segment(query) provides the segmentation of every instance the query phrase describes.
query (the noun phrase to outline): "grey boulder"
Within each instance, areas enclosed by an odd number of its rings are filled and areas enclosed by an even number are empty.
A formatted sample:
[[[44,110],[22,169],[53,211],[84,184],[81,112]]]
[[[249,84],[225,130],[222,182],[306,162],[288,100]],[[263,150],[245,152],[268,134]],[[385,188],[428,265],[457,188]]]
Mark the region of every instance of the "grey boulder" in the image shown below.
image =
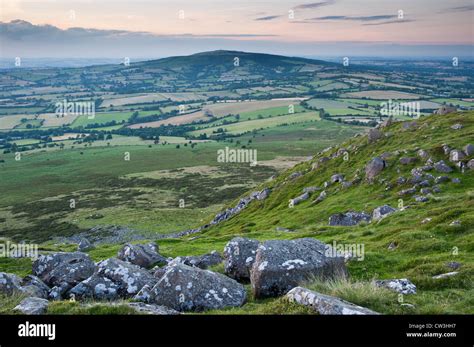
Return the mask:
[[[388,205],[385,205],[375,208],[372,214],[372,219],[376,221],[380,220],[393,213],[396,212],[396,209]]]
[[[12,310],[21,312],[22,314],[29,315],[40,315],[46,313],[49,304],[48,300],[42,298],[34,297],[29,297],[22,300],[19,305],[18,305]]]
[[[116,258],[110,258],[98,263],[97,275],[107,278],[118,286],[118,295],[121,297],[130,297],[135,295],[139,292],[141,288],[147,284],[153,286],[157,280],[151,273],[140,267],[123,261]]]
[[[45,299],[48,298],[48,294],[50,289],[41,279],[36,276],[32,275],[27,275],[21,282],[22,290],[30,296],[32,297],[36,297]]]
[[[46,255],[41,255],[33,264],[33,274],[41,279],[47,285],[58,289],[54,292],[62,295],[78,283],[89,277],[94,273],[96,266],[87,254],[79,252],[73,252],[71,253],[57,253]]]
[[[223,260],[222,256],[216,251],[213,251],[210,253],[199,256],[192,256],[180,257],[176,258],[176,261],[181,262],[186,265],[190,266],[194,266],[203,269],[207,269],[208,267],[220,264]]]
[[[370,181],[374,179],[386,166],[386,162],[382,159],[379,157],[375,157],[367,164],[365,168],[366,178]]]
[[[305,288],[299,287],[295,287],[286,294],[286,298],[291,302],[297,303],[308,307],[312,309],[317,313],[321,315],[378,315],[379,313],[373,311],[363,307],[356,305],[335,297],[315,292]]]
[[[405,295],[410,294],[416,294],[416,287],[412,282],[407,279],[391,279],[387,280],[379,280],[375,281],[375,285],[379,287],[383,287]]]
[[[143,267],[148,267],[156,263],[162,263],[166,262],[166,259],[158,253],[158,247],[155,243],[141,244],[128,244],[130,243],[124,245],[118,253],[117,258],[130,263],[136,265]]]
[[[2,272],[0,272],[0,293],[8,295],[11,295],[15,293],[19,293],[23,292],[22,288],[21,287],[21,279],[18,275]]]
[[[219,309],[227,307],[239,307],[245,302],[246,296],[246,292],[244,286],[232,279],[221,274],[210,271],[188,266],[180,263],[172,263],[168,268],[165,274],[152,289],[152,296],[149,302],[168,307],[178,311],[202,311],[208,309]]]
[[[331,247],[317,240],[308,238],[293,240],[275,240],[267,241],[260,245],[257,250],[256,259],[251,270],[251,284],[255,298],[272,297],[283,295],[301,283],[315,277],[328,278],[345,277],[347,272],[343,255],[339,254]]]
[[[224,249],[224,257],[225,261],[224,263],[225,273],[232,278],[239,281],[246,281],[250,280],[250,270],[255,260],[257,248],[259,247],[260,243],[259,241],[241,237],[236,237],[227,243]]]
[[[335,215],[330,216],[329,221],[329,226],[354,226],[362,222],[371,222],[371,216],[364,212],[354,212],[350,211],[350,212],[334,214]]]
[[[449,173],[453,171],[453,169],[447,165],[446,164],[442,159],[441,161],[437,162],[434,164],[434,168],[437,172],[444,173]]]
[[[81,299],[90,298],[100,300],[114,300],[118,299],[119,286],[107,278],[95,274],[87,279],[81,282],[71,289],[69,293],[73,295],[77,299]]]

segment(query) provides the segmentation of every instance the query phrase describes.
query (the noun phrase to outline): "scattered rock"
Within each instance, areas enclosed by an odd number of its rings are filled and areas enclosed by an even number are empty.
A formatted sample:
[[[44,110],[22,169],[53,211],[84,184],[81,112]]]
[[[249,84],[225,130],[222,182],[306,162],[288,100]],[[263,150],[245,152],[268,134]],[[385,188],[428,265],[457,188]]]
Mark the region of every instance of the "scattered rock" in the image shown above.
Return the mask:
[[[369,143],[372,143],[383,137],[383,133],[378,129],[376,128],[372,128],[374,129],[370,129],[368,135],[368,139]]]
[[[303,193],[303,194],[295,198],[289,200],[289,207],[292,207],[297,205],[303,201],[309,199],[310,194],[308,193]]]
[[[294,302],[311,308],[317,313],[321,315],[375,315],[380,314],[366,308],[356,305],[335,297],[315,292],[305,288],[299,287],[295,287],[286,294],[286,298],[291,302]]]
[[[461,226],[461,221],[459,220],[455,220],[453,221],[448,225],[453,226]]]
[[[313,193],[313,192],[321,190],[321,188],[317,187],[305,187],[307,188],[303,188],[303,193]]]
[[[446,273],[437,275],[432,277],[434,279],[442,279],[454,276],[458,274],[457,270],[452,272]]]
[[[51,297],[55,299],[59,298],[67,291],[83,280],[89,278],[94,272],[97,267],[87,254],[80,252],[73,252],[71,253],[56,253],[45,255],[41,255],[33,264],[33,274],[38,277],[47,285],[53,288]]]
[[[456,270],[460,268],[461,267],[461,263],[453,261],[446,263],[446,266],[454,270]]]
[[[239,307],[245,302],[246,296],[246,292],[244,286],[232,279],[221,274],[178,263],[175,263],[169,266],[165,274],[152,289],[152,293],[151,302],[159,305],[163,305],[179,311],[200,311],[208,309],[219,309],[227,307]]]
[[[451,129],[455,130],[459,130],[463,128],[463,125],[458,123],[453,125],[452,124]]]
[[[432,221],[432,218],[431,218],[427,217],[429,218],[424,218],[421,223],[424,224],[426,224]]]
[[[208,267],[220,264],[223,260],[222,256],[215,250],[210,253],[199,256],[178,257],[178,261],[186,265],[190,266],[194,266],[203,269],[207,269]]]
[[[416,157],[403,157],[401,158],[400,158],[399,162],[401,163],[399,164],[405,165],[409,165],[414,163],[418,160],[417,159]]]
[[[372,217],[364,212],[347,212],[345,213],[340,213],[332,215],[329,219],[329,225],[332,226],[353,226],[358,224],[362,222],[370,222]]]
[[[78,251],[81,252],[83,252],[92,249],[93,247],[89,240],[85,238],[82,238],[78,245]]]
[[[453,162],[457,162],[465,158],[466,156],[463,151],[457,150],[451,150],[449,154],[449,161]]]
[[[397,211],[396,209],[388,205],[385,205],[375,208],[372,214],[372,219],[376,221],[380,220],[393,213]]]
[[[326,191],[322,191],[318,197],[318,198],[313,201],[312,203],[315,204],[322,202],[327,196],[327,195]]]
[[[443,160],[440,161],[434,164],[434,168],[437,172],[444,173],[449,173],[453,171],[453,169],[447,165],[445,163]]]
[[[367,180],[372,181],[386,166],[386,162],[382,159],[378,157],[375,157],[367,164],[365,169]]]
[[[402,185],[406,183],[407,182],[406,178],[405,178],[401,176],[397,178],[396,182],[398,185]]]
[[[332,184],[333,183],[342,182],[344,181],[344,175],[340,174],[334,174],[336,175],[332,175],[330,180]]]
[[[144,269],[136,265],[114,258],[109,258],[97,264],[98,268],[97,273],[100,277],[104,277],[112,281],[118,288],[117,292],[120,297],[130,297],[138,293],[143,286],[147,284],[151,286],[155,284],[157,280],[154,276]]]
[[[426,150],[421,149],[417,151],[417,155],[421,158],[423,159],[427,159],[429,156],[428,152],[424,151]]]
[[[22,314],[29,315],[40,315],[46,313],[49,304],[48,300],[42,298],[34,297],[29,297],[22,300],[19,305],[18,305],[12,310],[21,312]]]
[[[124,245],[118,253],[117,258],[130,263],[136,265],[147,268],[154,264],[159,263],[166,263],[166,259],[158,253],[158,247],[155,243],[141,244],[128,244],[130,243]]]
[[[424,196],[415,196],[414,199],[415,197],[415,201],[423,203],[424,202],[425,202],[429,201],[428,197]]]
[[[390,243],[387,248],[387,249],[391,251],[396,249],[398,246],[399,245],[395,242],[390,242]]]
[[[431,188],[421,188],[420,191],[421,194],[425,195],[432,194],[432,192],[433,192]]]
[[[462,181],[458,178],[452,178],[451,182],[455,184],[460,184],[461,182]]]
[[[449,181],[449,177],[445,176],[439,176],[435,178],[435,183],[437,184],[444,183],[448,181]]]
[[[142,302],[131,302],[133,303],[128,303],[128,306],[134,309],[138,312],[142,314],[157,315],[175,315],[180,314],[179,312],[170,308],[163,306],[151,304],[147,304]]]
[[[466,156],[470,156],[474,154],[474,145],[470,144],[467,144],[463,149],[464,153]]]
[[[295,172],[291,174],[290,174],[288,178],[288,180],[293,180],[297,178],[302,176],[303,174],[300,172]]]
[[[474,159],[472,159],[467,163],[467,167],[472,170],[473,168],[474,170]]]
[[[379,280],[375,281],[375,285],[379,287],[384,287],[397,292],[401,294],[407,295],[410,294],[416,294],[416,287],[412,282],[407,279],[391,279],[387,280]]]
[[[308,238],[293,240],[274,240],[266,241],[258,247],[255,261],[250,272],[251,284],[255,298],[269,297],[273,297],[285,294],[290,290],[302,282],[314,277],[333,278],[346,276],[347,272],[343,255],[336,252],[332,247],[314,239]]]
[[[399,192],[398,193],[399,196],[410,195],[416,193],[416,189],[414,188],[410,188],[408,189],[402,190]]]
[[[239,281],[246,281],[250,280],[250,270],[255,260],[257,248],[259,247],[260,243],[259,241],[240,237],[236,237],[227,243],[224,249],[224,254],[225,264],[224,262],[225,273],[232,278]]]

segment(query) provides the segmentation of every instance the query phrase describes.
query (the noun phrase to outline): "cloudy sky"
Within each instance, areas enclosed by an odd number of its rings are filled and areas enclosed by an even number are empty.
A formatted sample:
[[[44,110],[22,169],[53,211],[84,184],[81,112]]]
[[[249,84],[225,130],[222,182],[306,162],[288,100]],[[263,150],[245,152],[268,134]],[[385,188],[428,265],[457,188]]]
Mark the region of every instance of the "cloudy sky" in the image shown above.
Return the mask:
[[[307,1],[273,0],[93,0],[0,0],[0,40],[2,57],[19,56],[42,57],[114,57],[118,56],[139,57],[155,57],[184,54],[216,49],[249,50],[291,55],[340,56],[421,56],[425,55],[442,56],[472,56],[474,39],[474,4],[472,0],[314,0]]]

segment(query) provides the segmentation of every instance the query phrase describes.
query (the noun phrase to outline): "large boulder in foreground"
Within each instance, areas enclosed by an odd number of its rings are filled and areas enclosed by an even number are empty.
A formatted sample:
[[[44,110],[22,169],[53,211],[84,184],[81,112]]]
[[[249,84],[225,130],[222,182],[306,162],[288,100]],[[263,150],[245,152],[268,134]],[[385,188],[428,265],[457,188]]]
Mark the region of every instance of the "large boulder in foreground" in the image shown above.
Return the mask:
[[[227,307],[237,307],[244,304],[246,297],[246,292],[244,286],[232,279],[221,274],[210,271],[188,266],[184,264],[175,262],[169,265],[166,272],[152,289],[150,301],[155,304],[162,305],[180,311],[202,311],[208,309],[219,309]]]
[[[293,240],[273,240],[264,242],[257,250],[256,259],[251,270],[251,282],[253,293],[256,298],[280,296],[286,294],[290,290],[305,281],[309,280],[314,277],[326,278],[345,277],[347,274],[343,255],[336,252],[332,247],[314,239],[308,238]]]
[[[350,212],[334,214],[335,215],[330,216],[329,221],[329,226],[354,226],[362,222],[370,222],[372,217],[368,214],[364,212],[354,212],[350,211]]]
[[[299,287],[295,287],[286,294],[286,296],[290,302],[294,302],[311,308],[317,313],[321,315],[377,315],[378,313],[363,307],[356,305],[335,297],[315,292],[305,288]]]
[[[50,289],[43,281],[36,276],[32,275],[28,275],[22,279],[21,283],[23,291],[28,295],[32,297],[36,297],[40,298],[47,299]]]
[[[57,298],[63,294],[78,283],[89,277],[94,273],[96,266],[87,254],[80,252],[65,253],[61,252],[47,255],[41,255],[33,264],[33,274],[43,281],[47,285],[55,288],[54,292],[58,293],[53,297]]]
[[[148,285],[153,286],[157,280],[153,275],[146,270],[140,267],[118,259],[116,258],[110,258],[98,263],[97,276],[106,278],[112,282],[117,286],[117,292],[119,296],[125,298],[133,296],[137,294],[143,286]],[[108,282],[104,283],[102,284],[108,284]]]
[[[130,263],[136,265],[147,268],[154,264],[159,263],[165,263],[166,259],[158,253],[158,247],[155,243],[141,244],[132,244],[126,243],[118,253],[117,258]]]
[[[225,273],[230,277],[239,281],[250,281],[250,270],[255,260],[257,248],[259,247],[260,243],[259,241],[241,237],[236,237],[227,243],[224,249],[224,253],[225,265],[224,263]]]

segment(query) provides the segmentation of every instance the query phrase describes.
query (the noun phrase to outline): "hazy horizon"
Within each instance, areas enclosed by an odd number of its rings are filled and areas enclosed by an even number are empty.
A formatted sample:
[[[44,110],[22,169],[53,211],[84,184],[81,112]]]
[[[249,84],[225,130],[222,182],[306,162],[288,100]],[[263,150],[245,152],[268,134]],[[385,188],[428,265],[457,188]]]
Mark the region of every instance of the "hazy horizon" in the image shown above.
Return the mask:
[[[474,57],[474,29],[472,21],[474,6],[470,0],[453,0],[448,3],[440,0],[400,0],[395,3],[387,0],[333,0],[287,1],[265,0],[255,3],[239,0],[231,2],[211,0],[197,2],[188,0],[161,1],[138,0],[131,5],[124,1],[97,0],[93,2],[85,0],[64,1],[36,0],[25,1],[14,0],[1,3],[0,20],[0,57],[60,58],[70,57],[104,59],[129,57],[134,59],[146,57],[154,58],[184,55],[221,49],[277,54],[291,56],[320,57],[342,56],[359,57]]]

